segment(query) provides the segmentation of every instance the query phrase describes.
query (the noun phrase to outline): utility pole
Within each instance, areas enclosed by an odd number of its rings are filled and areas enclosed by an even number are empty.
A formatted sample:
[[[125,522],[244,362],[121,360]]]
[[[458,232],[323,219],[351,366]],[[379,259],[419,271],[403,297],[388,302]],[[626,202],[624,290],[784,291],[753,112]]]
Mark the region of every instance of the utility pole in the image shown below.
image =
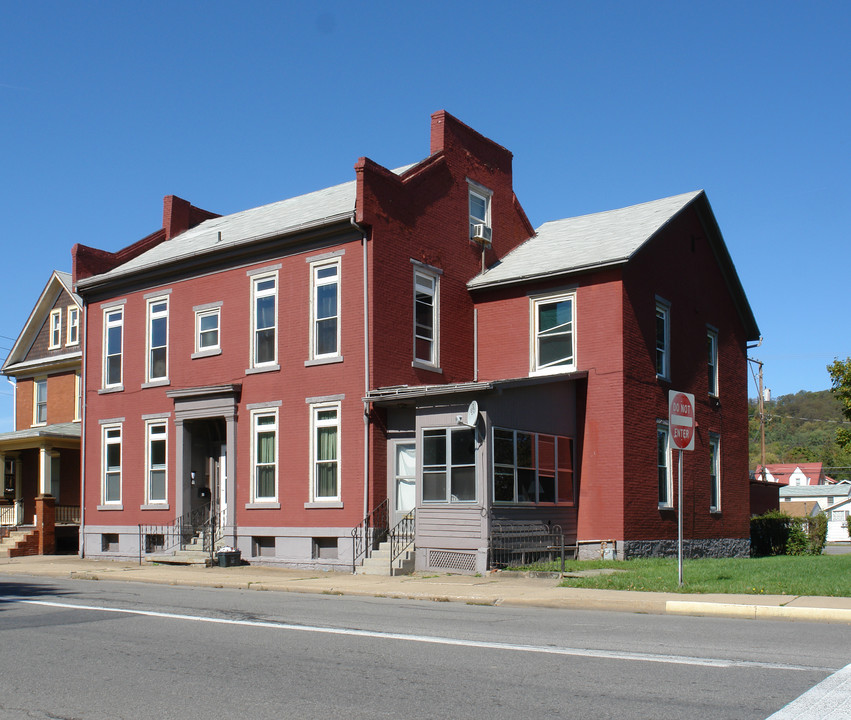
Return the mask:
[[[763,362],[748,357],[749,362],[755,363],[759,367],[758,378],[758,412],[760,424],[760,437],[761,469],[762,479],[764,482],[766,478],[765,457],[765,423],[764,400],[763,373]]]

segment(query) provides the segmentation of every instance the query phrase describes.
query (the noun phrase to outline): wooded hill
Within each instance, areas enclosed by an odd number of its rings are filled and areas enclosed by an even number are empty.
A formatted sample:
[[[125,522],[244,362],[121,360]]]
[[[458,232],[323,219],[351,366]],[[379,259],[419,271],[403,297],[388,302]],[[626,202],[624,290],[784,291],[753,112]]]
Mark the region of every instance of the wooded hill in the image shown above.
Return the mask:
[[[766,463],[822,462],[827,476],[836,479],[851,479],[851,452],[841,449],[836,442],[836,430],[844,420],[841,404],[829,390],[815,392],[801,391],[797,393],[781,396],[765,404]],[[755,398],[749,401],[750,411],[749,432],[750,444],[750,469],[754,471],[760,463],[760,430],[758,402]]]

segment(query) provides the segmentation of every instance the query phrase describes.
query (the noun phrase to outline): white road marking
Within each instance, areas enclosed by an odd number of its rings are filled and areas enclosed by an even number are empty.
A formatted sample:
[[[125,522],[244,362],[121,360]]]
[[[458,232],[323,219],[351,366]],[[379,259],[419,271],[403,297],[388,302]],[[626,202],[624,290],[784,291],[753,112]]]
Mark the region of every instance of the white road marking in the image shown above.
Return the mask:
[[[757,669],[831,672],[835,668],[822,668],[778,663],[672,655],[600,650],[539,645],[532,645],[472,640],[434,636],[294,624],[278,622],[219,618],[145,610],[73,604],[60,602],[6,597],[0,601],[74,610],[85,610],[133,615],[176,620],[291,631],[308,632],[377,639],[427,643],[462,647],[525,652],[604,659],[650,662],[721,668],[752,668]]]
[[[766,719],[769,720],[848,720],[851,716],[851,665],[847,665]]]

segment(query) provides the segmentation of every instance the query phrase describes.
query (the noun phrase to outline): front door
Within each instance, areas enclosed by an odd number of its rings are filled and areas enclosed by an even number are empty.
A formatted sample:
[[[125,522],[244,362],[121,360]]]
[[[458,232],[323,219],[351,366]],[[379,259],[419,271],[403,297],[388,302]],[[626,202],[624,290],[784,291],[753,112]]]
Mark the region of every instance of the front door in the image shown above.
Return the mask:
[[[213,466],[211,476],[213,480],[212,497],[213,511],[218,517],[218,526],[223,527],[227,525],[227,465],[226,461],[227,447],[224,443],[219,446],[218,456],[212,459]]]
[[[416,504],[416,444],[412,441],[398,441],[394,443],[393,454],[393,464],[388,479],[388,495],[390,507],[390,527],[394,527],[409,513],[413,510]]]

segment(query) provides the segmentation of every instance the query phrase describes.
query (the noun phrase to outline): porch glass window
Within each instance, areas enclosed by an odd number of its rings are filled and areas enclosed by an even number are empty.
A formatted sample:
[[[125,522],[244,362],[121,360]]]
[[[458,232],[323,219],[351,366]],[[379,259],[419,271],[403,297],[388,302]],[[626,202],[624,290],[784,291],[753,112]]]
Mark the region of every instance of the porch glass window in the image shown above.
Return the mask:
[[[312,283],[313,287],[312,300],[313,317],[312,322],[312,358],[319,358],[333,357],[339,355],[339,330],[340,300],[339,285],[340,263],[338,260],[332,263],[318,264],[312,265]]]
[[[277,450],[277,413],[255,413],[253,425],[254,441],[253,445],[254,451],[254,501],[272,501],[276,500]]]
[[[111,387],[120,386],[122,382],[123,321],[123,308],[105,311],[104,336],[104,387]]]
[[[253,366],[273,365],[276,361],[277,333],[276,321],[277,309],[277,276],[265,276],[253,279],[253,353],[252,362]]]
[[[117,503],[121,502],[122,447],[122,431],[120,426],[104,426],[103,431],[103,504]]]
[[[35,401],[34,424],[42,425],[47,423],[47,379],[40,379],[35,381],[34,385]]]
[[[423,431],[423,502],[476,502],[476,469],[475,465],[476,449],[475,429],[465,427],[427,430]]]
[[[152,300],[148,302],[148,341],[149,347],[147,368],[149,381],[165,379],[168,374],[167,360],[168,324],[168,298],[164,299]]]
[[[533,317],[534,333],[532,367],[533,373],[544,374],[569,371],[575,368],[574,315],[575,296],[570,294],[551,297],[533,299]]]
[[[147,496],[148,503],[165,503],[167,498],[167,468],[166,464],[167,450],[167,427],[165,422],[148,423],[147,429],[148,439],[148,451],[147,458],[148,462],[147,475],[148,479]]]
[[[312,410],[313,440],[313,500],[340,500],[339,475],[339,451],[340,447],[339,418],[340,404],[314,406]]]
[[[574,503],[573,476],[573,441],[569,437],[527,432],[501,428],[493,428],[493,481],[494,503],[529,504],[557,503],[569,505]]]

